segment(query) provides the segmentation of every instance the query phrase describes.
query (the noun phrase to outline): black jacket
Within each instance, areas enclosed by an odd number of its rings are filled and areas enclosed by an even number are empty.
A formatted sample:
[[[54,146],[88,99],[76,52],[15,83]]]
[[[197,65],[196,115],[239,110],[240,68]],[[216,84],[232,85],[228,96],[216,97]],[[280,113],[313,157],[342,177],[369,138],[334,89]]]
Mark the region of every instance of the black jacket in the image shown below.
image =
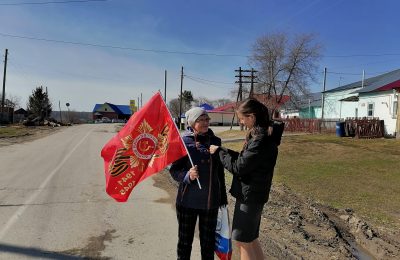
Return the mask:
[[[240,153],[223,147],[217,151],[225,168],[233,174],[233,178],[230,193],[238,200],[248,203],[265,203],[268,201],[270,189],[271,187],[273,174],[278,152],[277,143],[267,133],[267,129],[261,129],[259,134],[249,138],[242,151]]]
[[[219,159],[217,154],[211,155],[209,152],[209,148],[211,144],[221,146],[221,139],[215,136],[210,128],[207,134],[195,136],[192,130],[188,129],[182,136],[184,142],[193,161],[194,165],[198,166],[200,184],[202,189],[199,188],[196,180],[192,181],[189,179],[188,172],[192,166],[187,156],[173,163],[170,169],[170,172],[173,178],[180,183],[176,200],[177,204],[188,208],[205,209],[218,208],[219,206],[227,204],[227,197],[225,185],[224,169]]]

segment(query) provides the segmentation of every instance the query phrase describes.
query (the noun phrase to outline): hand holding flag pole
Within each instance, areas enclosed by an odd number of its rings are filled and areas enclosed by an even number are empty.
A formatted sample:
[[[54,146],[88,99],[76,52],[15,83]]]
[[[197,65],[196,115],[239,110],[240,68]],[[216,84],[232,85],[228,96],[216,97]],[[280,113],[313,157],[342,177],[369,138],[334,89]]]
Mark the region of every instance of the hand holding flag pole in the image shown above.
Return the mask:
[[[188,151],[186,152],[188,152],[188,156],[191,163],[192,167],[195,167],[192,160],[190,155]],[[196,180],[200,190],[201,189],[202,189],[198,178],[197,176]],[[185,145],[186,151],[187,149]]]

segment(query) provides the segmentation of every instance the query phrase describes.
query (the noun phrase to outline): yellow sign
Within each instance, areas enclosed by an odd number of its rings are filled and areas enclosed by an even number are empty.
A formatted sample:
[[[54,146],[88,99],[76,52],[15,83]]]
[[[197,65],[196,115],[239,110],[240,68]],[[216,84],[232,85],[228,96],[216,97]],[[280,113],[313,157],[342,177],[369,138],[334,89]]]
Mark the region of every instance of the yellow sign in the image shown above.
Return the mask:
[[[130,100],[130,108],[132,113],[133,113],[137,112],[137,108],[136,105],[135,100]]]

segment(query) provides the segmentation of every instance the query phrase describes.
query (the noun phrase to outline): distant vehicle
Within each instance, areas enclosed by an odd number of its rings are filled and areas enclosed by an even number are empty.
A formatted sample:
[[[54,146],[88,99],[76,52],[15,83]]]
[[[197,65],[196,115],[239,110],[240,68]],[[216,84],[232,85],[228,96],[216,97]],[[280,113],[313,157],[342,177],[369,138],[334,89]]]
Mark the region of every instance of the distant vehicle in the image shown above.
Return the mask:
[[[111,123],[111,119],[107,118],[109,117],[104,117],[100,120],[102,120],[102,123]]]
[[[112,118],[111,123],[125,123],[125,120],[123,119],[113,119]]]

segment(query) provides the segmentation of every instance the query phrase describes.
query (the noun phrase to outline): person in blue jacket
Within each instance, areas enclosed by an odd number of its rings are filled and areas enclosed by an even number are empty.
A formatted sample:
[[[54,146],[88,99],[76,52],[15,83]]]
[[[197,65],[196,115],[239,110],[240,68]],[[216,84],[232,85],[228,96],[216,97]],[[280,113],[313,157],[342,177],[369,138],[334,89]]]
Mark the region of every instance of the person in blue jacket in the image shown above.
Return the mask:
[[[227,199],[224,174],[224,169],[217,155],[211,155],[209,151],[210,145],[221,145],[221,139],[215,136],[213,132],[209,127],[210,118],[205,110],[199,107],[196,107],[189,110],[185,113],[187,124],[187,129],[182,135],[183,140],[193,161],[194,167],[187,156],[173,163],[170,169],[171,176],[179,183],[176,201],[176,210],[179,229],[178,234],[177,256],[179,260],[190,259],[196,223],[199,218],[199,231],[202,260],[214,259],[215,235],[218,212],[219,207],[227,204]]]
[[[233,218],[232,229],[232,239],[235,240],[240,252],[241,259],[264,259],[263,251],[258,240],[260,223],[264,205],[268,200],[275,166],[278,153],[278,146],[280,142],[280,138],[276,138],[272,132],[267,133],[271,123],[269,119],[268,110],[263,104],[254,99],[247,99],[238,107],[237,114],[240,121],[248,129],[245,143],[241,152],[237,152],[217,145],[212,145],[209,151],[213,154],[218,154],[224,166],[233,176],[230,192],[236,200]]]

